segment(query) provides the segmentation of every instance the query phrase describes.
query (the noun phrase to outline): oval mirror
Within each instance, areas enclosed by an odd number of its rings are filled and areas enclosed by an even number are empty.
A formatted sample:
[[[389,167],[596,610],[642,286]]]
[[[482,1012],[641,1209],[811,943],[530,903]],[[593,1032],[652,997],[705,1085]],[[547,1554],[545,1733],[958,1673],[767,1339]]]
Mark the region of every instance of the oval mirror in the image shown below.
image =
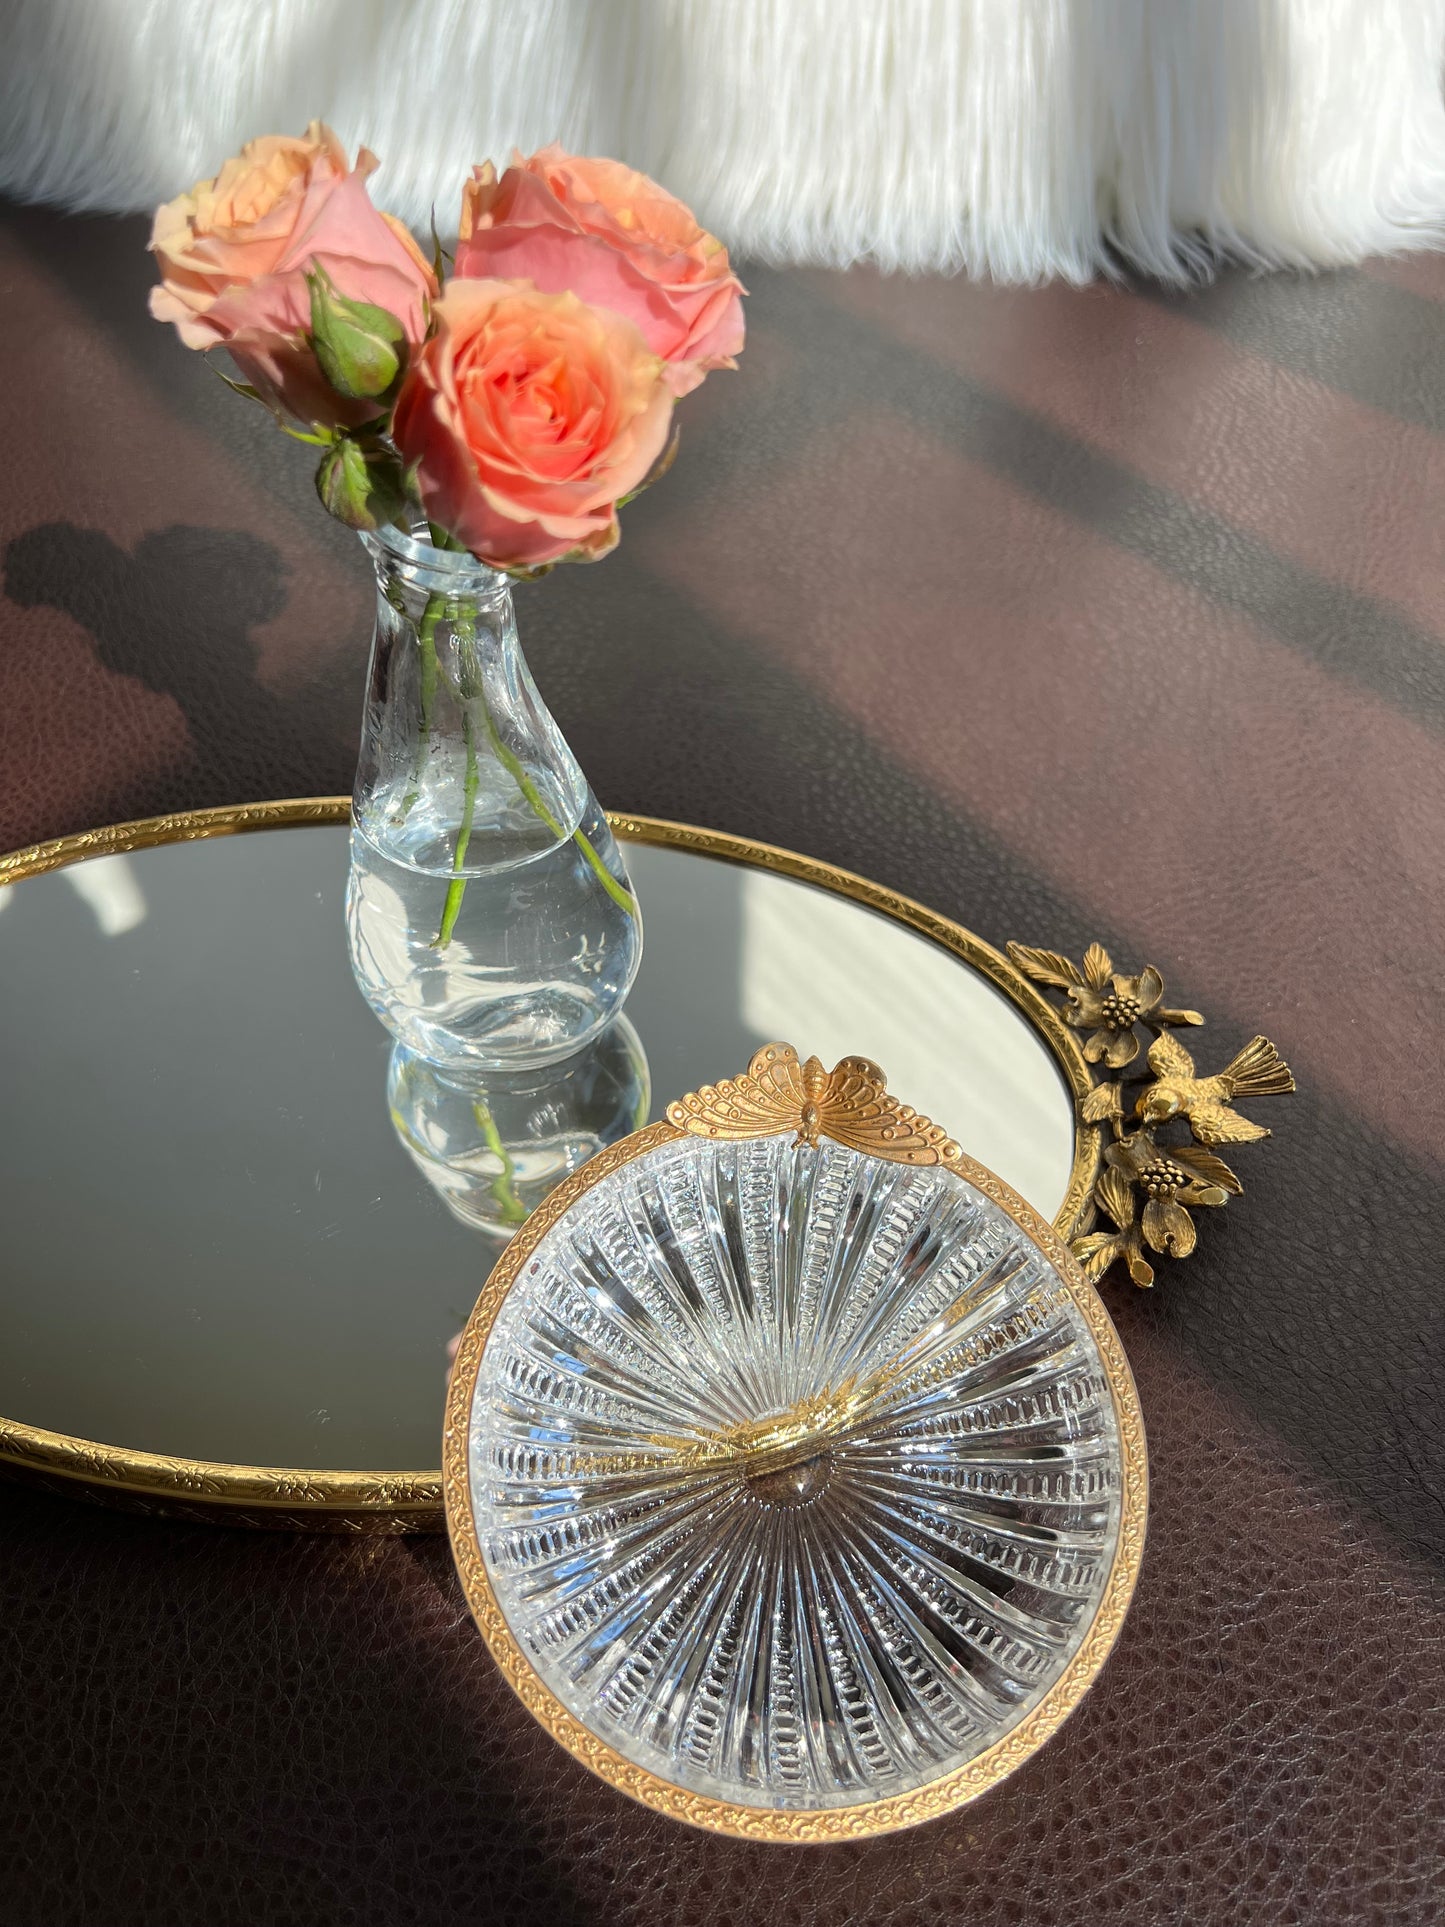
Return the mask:
[[[645,959],[623,1024],[560,1074],[467,1091],[397,1057],[351,981],[341,921],[348,853],[343,798],[163,818],[38,847],[0,863],[0,1035],[10,1092],[0,1182],[7,1259],[0,1284],[0,1460],[10,1470],[145,1506],[184,1504],[236,1522],[435,1530],[441,1523],[439,1454],[446,1358],[507,1236],[560,1177],[681,1093],[725,1074],[771,1037],[790,1037],[828,1061],[859,1050],[888,1066],[892,1081],[1066,1234],[1077,1227],[1098,1154],[1093,1131],[1076,1129],[1075,1101],[1089,1080],[1072,1033],[1008,961],[959,926],[824,864],[712,832],[617,816],[646,920]]]

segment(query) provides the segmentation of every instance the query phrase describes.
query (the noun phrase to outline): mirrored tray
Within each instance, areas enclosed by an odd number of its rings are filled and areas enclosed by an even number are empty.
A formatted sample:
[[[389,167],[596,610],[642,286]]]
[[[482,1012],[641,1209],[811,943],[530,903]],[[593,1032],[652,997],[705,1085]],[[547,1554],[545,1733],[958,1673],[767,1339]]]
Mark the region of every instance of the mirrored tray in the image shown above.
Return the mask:
[[[1075,1122],[1090,1077],[1074,1034],[1013,964],[961,927],[878,886],[801,856],[708,831],[615,815],[643,907],[647,945],[628,1020],[568,1090],[489,1092],[483,1128],[475,1102],[388,1075],[390,1043],[351,982],[340,913],[347,865],[346,799],[313,799],[163,818],[72,837],[0,860],[0,1036],[7,1071],[0,1181],[6,1257],[0,1275],[0,1467],[81,1495],[253,1524],[400,1531],[441,1525],[439,1445],[448,1343],[463,1326],[507,1232],[568,1168],[645,1118],[649,1087],[665,1100],[745,1061],[769,1037],[795,1034],[826,1055],[863,1049],[1067,1235],[1082,1223],[1098,1159],[1097,1132]]]
[[[613,1786],[675,1817],[715,1830],[789,1842],[848,1838],[916,1823],[974,1798],[1043,1744],[1092,1682],[1125,1616],[1142,1555],[1147,1483],[1144,1435],[1130,1370],[1103,1306],[1060,1239],[1031,1207],[930,1122],[888,1096],[877,1066],[851,1055],[832,1072],[777,1043],[757,1053],[746,1074],[669,1105],[665,1119],[603,1152],[550,1196],[497,1265],[463,1335],[449,1398],[445,1494],[454,1554],[474,1616],[510,1683],[554,1737]]]

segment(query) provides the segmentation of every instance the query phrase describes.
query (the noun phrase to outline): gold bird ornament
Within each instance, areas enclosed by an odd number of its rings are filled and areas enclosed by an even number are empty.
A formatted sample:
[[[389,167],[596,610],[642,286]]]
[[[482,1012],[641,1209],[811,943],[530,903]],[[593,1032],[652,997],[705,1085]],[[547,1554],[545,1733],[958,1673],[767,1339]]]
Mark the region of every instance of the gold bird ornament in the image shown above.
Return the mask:
[[[1186,1117],[1195,1140],[1207,1145],[1253,1142],[1269,1136],[1269,1131],[1230,1107],[1232,1098],[1288,1094],[1296,1089],[1292,1073],[1273,1045],[1263,1036],[1255,1036],[1219,1074],[1200,1078],[1193,1057],[1174,1036],[1164,1033],[1151,1044],[1146,1057],[1157,1080],[1141,1093],[1135,1105],[1136,1114],[1149,1125],[1158,1125],[1178,1116]]]
[[[1163,974],[1147,965],[1135,976],[1116,971],[1106,949],[1091,943],[1081,966],[1057,952],[1010,942],[1009,957],[1028,979],[1063,995],[1062,1019],[1073,1028],[1090,1032],[1080,1047],[1084,1062],[1124,1076],[1102,1077],[1078,1096],[1081,1122],[1109,1133],[1090,1200],[1113,1228],[1085,1231],[1070,1246],[1092,1282],[1120,1262],[1137,1286],[1152,1286],[1156,1276],[1148,1252],[1183,1258],[1197,1245],[1192,1208],[1221,1206],[1244,1190],[1236,1174],[1206,1146],[1244,1144],[1269,1137],[1270,1132],[1233,1108],[1234,1099],[1287,1094],[1296,1088],[1291,1071],[1267,1037],[1256,1036],[1217,1074],[1202,1077],[1173,1030],[1205,1021],[1199,1012],[1165,1005]],[[1188,1129],[1195,1143],[1160,1141],[1174,1121]],[[1141,1058],[1139,1029],[1156,1033],[1144,1053],[1148,1073],[1128,1069]]]

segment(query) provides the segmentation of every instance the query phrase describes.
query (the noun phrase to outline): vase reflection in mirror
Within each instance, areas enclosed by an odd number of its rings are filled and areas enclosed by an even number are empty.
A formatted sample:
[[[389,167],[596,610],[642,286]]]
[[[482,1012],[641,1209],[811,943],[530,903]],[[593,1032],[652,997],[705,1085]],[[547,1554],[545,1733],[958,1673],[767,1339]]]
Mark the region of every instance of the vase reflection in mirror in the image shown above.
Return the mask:
[[[377,569],[377,615],[353,805],[347,920],[352,966],[365,998],[404,1047],[434,1065],[479,1073],[563,1062],[598,1037],[620,1011],[641,960],[642,924],[626,865],[585,777],[537,691],[518,642],[508,575],[388,526],[363,537]]]
[[[388,1086],[391,1122],[405,1150],[457,1218],[499,1241],[506,1241],[553,1188],[602,1149],[646,1124],[650,1103],[650,1073],[641,1040],[629,1020],[622,1015],[575,1054],[559,1064],[498,1071],[459,1070],[430,1063],[399,1043],[392,1050]]]

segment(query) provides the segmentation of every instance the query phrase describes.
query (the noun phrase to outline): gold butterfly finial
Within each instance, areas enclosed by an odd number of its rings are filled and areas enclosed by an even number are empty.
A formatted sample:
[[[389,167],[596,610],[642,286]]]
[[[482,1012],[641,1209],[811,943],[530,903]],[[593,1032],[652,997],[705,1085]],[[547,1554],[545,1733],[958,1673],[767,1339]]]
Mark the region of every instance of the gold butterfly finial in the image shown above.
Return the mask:
[[[829,1080],[820,1059],[815,1055],[808,1058],[802,1068],[804,1099],[795,1142],[816,1148],[821,1127],[821,1105],[826,1098]],[[880,1072],[879,1082],[881,1087],[882,1077]]]
[[[948,1164],[961,1156],[960,1147],[943,1129],[887,1093],[884,1073],[873,1061],[860,1056],[845,1057],[828,1073],[815,1055],[802,1062],[793,1046],[774,1042],[756,1052],[743,1076],[701,1088],[668,1106],[667,1117],[674,1127],[689,1134],[719,1140],[739,1140],[794,1131],[796,1144],[817,1148],[821,1136],[873,1157],[914,1165]]]

